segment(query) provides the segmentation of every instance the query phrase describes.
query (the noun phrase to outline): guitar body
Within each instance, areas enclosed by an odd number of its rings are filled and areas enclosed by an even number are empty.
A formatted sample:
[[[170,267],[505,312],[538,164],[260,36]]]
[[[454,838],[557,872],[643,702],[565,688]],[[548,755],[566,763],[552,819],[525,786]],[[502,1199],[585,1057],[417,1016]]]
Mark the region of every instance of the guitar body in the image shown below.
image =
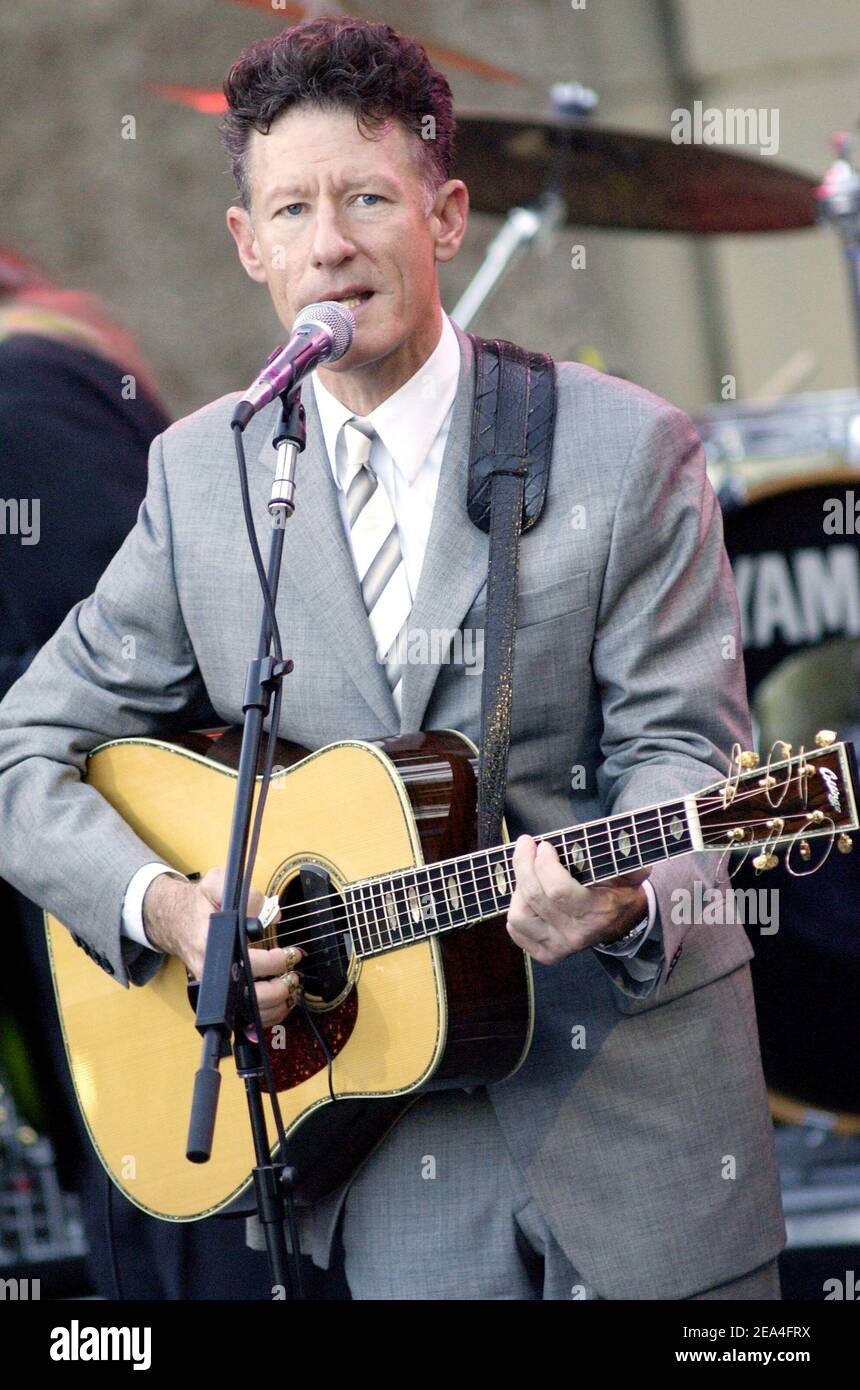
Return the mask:
[[[299,1202],[314,1202],[347,1179],[410,1104],[427,1090],[502,1080],[520,1066],[531,1040],[533,1001],[529,959],[511,942],[503,916],[362,959],[350,957],[334,986],[324,945],[302,962],[309,1017],[298,1009],[266,1037],[287,1137],[287,1160],[296,1170]],[[78,1100],[100,1159],[125,1196],[148,1213],[173,1221],[193,1220],[243,1203],[254,1161],[244,1088],[230,1057],[224,1060],[213,1158],[197,1166],[184,1158],[190,1102],[200,1051],[183,963],[169,957],[147,985],[123,990],[77,946],[62,924],[45,914],[59,1013]],[[369,741],[343,741],[314,753],[280,741],[255,866],[254,885],[295,912],[320,895],[307,889],[323,875],[337,906],[347,884],[474,850],[477,755],[473,745],[456,731],[440,731]],[[240,745],[235,730],[216,738],[192,733],[172,742],[144,739],[113,740],[90,755],[87,778],[160,858],[185,873],[202,873],[225,860]],[[261,944],[275,945],[276,926]]]

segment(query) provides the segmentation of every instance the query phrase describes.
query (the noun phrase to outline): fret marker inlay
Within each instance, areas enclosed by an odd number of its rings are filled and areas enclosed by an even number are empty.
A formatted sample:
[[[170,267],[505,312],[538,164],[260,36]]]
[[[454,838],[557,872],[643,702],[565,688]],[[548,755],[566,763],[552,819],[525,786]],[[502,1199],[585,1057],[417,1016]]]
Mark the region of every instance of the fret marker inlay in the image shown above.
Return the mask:
[[[414,885],[410,885],[408,891],[408,897],[411,915],[413,921],[417,926],[421,921],[421,909],[418,897],[417,889]]]

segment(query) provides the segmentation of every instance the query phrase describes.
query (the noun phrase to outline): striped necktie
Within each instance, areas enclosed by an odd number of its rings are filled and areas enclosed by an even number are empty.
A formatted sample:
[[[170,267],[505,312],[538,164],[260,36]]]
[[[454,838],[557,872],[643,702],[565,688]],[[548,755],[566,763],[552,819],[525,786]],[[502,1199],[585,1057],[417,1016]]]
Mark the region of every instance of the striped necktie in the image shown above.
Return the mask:
[[[370,454],[376,435],[368,421],[353,417],[343,425],[347,456],[345,469],[339,470],[340,484],[346,497],[347,515],[353,554],[365,606],[376,645],[377,659],[383,663],[398,713],[402,710],[402,662],[405,658],[406,623],[413,603],[401,549],[396,519],[389,497],[369,463]]]

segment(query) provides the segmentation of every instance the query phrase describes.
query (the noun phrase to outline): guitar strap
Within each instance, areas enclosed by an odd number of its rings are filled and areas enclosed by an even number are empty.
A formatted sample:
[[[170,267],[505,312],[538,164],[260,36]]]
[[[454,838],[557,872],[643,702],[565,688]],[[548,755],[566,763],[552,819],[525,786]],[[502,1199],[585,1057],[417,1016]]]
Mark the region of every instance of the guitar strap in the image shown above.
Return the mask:
[[[549,475],[556,409],[555,364],[549,355],[530,352],[505,340],[485,340],[469,333],[475,356],[475,391],[467,498],[468,517],[489,536],[489,552],[478,775],[477,849],[501,843],[510,734],[518,576],[519,535],[536,525],[543,508]]]

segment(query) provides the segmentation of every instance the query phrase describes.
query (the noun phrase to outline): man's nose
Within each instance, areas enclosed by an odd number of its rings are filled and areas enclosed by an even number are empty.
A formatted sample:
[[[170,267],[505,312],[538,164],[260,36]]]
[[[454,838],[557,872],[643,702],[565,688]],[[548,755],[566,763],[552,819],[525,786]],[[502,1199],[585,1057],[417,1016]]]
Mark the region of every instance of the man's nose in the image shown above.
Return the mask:
[[[316,212],[313,234],[312,255],[316,265],[336,265],[355,253],[355,246],[345,233],[339,214],[335,210],[321,207]]]

